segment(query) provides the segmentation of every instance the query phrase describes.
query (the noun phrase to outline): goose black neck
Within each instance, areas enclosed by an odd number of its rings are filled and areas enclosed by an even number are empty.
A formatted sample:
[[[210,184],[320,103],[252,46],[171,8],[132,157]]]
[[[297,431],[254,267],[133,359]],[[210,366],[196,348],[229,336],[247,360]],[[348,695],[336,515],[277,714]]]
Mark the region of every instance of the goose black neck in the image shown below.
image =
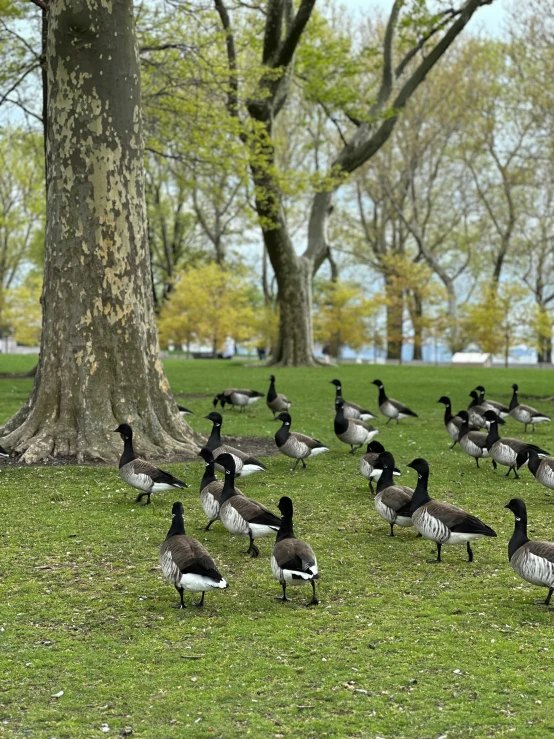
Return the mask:
[[[381,405],[386,402],[388,398],[386,394],[384,386],[380,386],[382,387],[379,387],[379,393],[378,404]]]
[[[445,425],[449,423],[449,422],[453,417],[451,410],[451,404],[449,403],[445,404],[445,408],[444,421]]]
[[[344,411],[342,406],[336,408],[336,413],[334,423],[334,430],[336,434],[342,434],[347,430],[348,426],[348,419],[344,415]]]
[[[514,531],[508,545],[508,555],[510,561],[518,549],[529,541],[527,534],[527,514],[525,511],[520,517],[516,517]]]
[[[513,392],[509,407],[509,410],[511,410],[517,406],[519,404],[518,399],[518,390],[514,389],[513,388]]]
[[[288,422],[284,422],[280,428],[275,435],[275,440],[278,447],[280,447],[284,445],[288,439],[290,435],[290,430]]]
[[[126,437],[124,440],[124,450],[119,463],[119,468],[120,468],[137,458],[134,452],[132,438]]]
[[[291,538],[296,538],[294,534],[292,516],[282,516],[280,527],[276,537],[276,542],[286,539]]]
[[[220,436],[221,424],[216,423],[214,422],[210,436],[206,445],[206,447],[212,451],[222,445]]]
[[[174,514],[171,526],[169,530],[166,538],[178,535],[185,535],[185,529],[183,516],[180,514]]]
[[[535,476],[541,463],[541,460],[537,452],[531,449],[528,449],[528,466],[533,475]]]
[[[394,471],[392,467],[386,466],[383,470],[377,484],[376,492],[379,493],[384,489],[393,485],[393,471]]]
[[[475,407],[475,406],[479,405],[479,399],[477,395],[474,398],[472,395],[472,399],[470,405],[469,403],[469,408]]]
[[[225,472],[225,476],[223,489],[221,495],[220,504],[222,504],[227,500],[235,495],[236,495],[235,486],[235,473],[231,471],[229,472]]]
[[[267,399],[270,403],[271,402],[276,399],[277,395],[277,393],[275,387],[275,380],[270,380],[270,385],[269,390],[267,395]]]
[[[340,386],[335,386],[336,388],[336,400],[338,399],[342,399],[342,387]]]
[[[486,443],[489,450],[491,445],[500,439],[498,428],[498,421],[496,420],[489,421],[490,425]]]
[[[466,419],[462,419],[462,424],[460,428],[458,438],[458,443],[469,431],[469,418],[464,418]]]
[[[200,488],[201,492],[206,486],[212,482],[216,481],[214,466],[214,462],[213,458],[208,462],[206,463],[205,468],[204,474],[201,481]]]
[[[431,499],[428,493],[428,480],[429,472],[418,472],[418,481],[411,501],[410,510],[412,513],[420,507],[430,501]]]

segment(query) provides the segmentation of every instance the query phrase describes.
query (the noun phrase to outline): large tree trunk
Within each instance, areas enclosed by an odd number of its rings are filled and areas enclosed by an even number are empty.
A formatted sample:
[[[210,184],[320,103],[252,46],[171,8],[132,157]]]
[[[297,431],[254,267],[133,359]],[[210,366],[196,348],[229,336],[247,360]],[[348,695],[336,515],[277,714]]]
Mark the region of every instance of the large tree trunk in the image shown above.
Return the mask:
[[[401,356],[403,340],[403,311],[404,303],[402,293],[398,291],[397,283],[393,278],[386,276],[385,281],[386,305],[386,321],[387,343],[387,359],[397,360],[401,360]]]
[[[23,461],[36,462],[50,455],[72,456],[79,462],[92,459],[117,460],[122,444],[113,430],[120,422],[130,422],[136,431],[137,451],[151,455],[197,450],[194,434],[181,419],[171,395],[159,356],[153,306],[146,229],[139,66],[135,40],[132,0],[50,0],[47,50],[48,98],[47,172],[48,184],[42,336],[40,362],[33,389],[24,407],[0,431],[3,446],[21,453]]]

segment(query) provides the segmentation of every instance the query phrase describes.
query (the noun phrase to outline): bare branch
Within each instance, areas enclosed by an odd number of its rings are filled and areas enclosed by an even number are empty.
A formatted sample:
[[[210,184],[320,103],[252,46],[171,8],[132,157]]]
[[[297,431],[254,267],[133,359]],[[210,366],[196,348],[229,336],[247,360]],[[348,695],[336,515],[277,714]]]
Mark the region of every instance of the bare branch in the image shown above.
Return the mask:
[[[229,72],[228,83],[229,87],[226,106],[231,116],[239,118],[238,107],[238,85],[237,62],[237,57],[234,36],[229,15],[225,6],[222,0],[214,0],[216,10],[220,18],[222,26],[226,34],[226,46]]]
[[[47,6],[44,0],[31,0],[31,2],[38,6],[40,8],[44,11],[47,11]]]

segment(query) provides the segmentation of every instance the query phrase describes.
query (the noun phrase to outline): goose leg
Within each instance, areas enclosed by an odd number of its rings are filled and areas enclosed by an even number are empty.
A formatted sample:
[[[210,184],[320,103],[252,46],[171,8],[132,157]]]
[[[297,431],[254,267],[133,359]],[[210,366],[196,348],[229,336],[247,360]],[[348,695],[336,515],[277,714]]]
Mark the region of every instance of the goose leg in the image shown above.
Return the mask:
[[[527,425],[529,424],[525,423],[524,429],[524,433],[528,432],[527,431]]]
[[[473,552],[470,545],[470,542],[467,542],[467,548],[468,558],[468,562],[473,562]]]
[[[286,585],[285,583],[281,583],[283,591],[283,595],[282,597],[278,597],[277,599],[282,601],[284,601],[283,602],[291,600],[286,597]]]
[[[313,594],[312,599],[308,604],[308,606],[314,605],[318,605],[320,603],[319,602],[316,596],[316,591],[315,580],[312,580],[311,582]]]
[[[197,530],[200,530],[206,532],[210,530],[210,528],[214,522],[215,523],[218,519],[219,518],[213,518],[215,519],[211,519],[208,524],[204,527],[201,527]]]
[[[306,469],[307,467],[307,465],[303,458],[301,461],[302,461],[303,469]]]
[[[146,504],[147,506],[151,504],[151,493],[147,493],[147,502]]]
[[[441,561],[441,552],[442,544],[438,542],[437,541],[436,547],[437,545],[437,555],[436,559],[430,559],[426,561],[429,563],[440,563]]]
[[[369,488],[371,493],[374,494],[374,489],[371,478],[370,480],[369,478]]]
[[[299,462],[300,462],[300,459],[297,459],[295,464],[294,467],[290,469],[291,472],[295,471],[297,467]]]
[[[508,470],[508,471],[505,476],[508,477],[509,477],[510,473],[512,469],[512,466],[510,466]]]
[[[498,469],[497,468],[497,464],[495,460],[494,459],[490,460],[492,461],[492,465],[494,470]]]
[[[180,595],[180,603],[178,604],[173,604],[172,608],[180,609],[184,609],[188,606],[184,603],[184,589],[179,587],[176,584],[175,587],[177,591]]]
[[[514,478],[516,479],[520,479],[520,474],[519,476],[516,470],[515,465],[513,467],[514,474]]]
[[[203,590],[202,592],[202,596],[199,602],[193,602],[193,605],[197,607],[203,607],[204,601],[205,592]]]
[[[385,425],[388,425],[392,419],[393,418],[389,418]]]
[[[139,494],[138,494],[135,500],[135,502],[140,503],[142,499],[146,493],[141,493]]]
[[[532,432],[536,431],[535,430],[535,426],[536,425],[532,424]]]
[[[393,527],[394,529],[394,523],[390,523],[390,532],[389,536],[392,537],[396,536],[394,534]]]
[[[249,536],[250,540],[250,544],[248,550],[244,553],[249,554],[250,554],[252,558],[255,558],[259,556],[259,550],[254,543],[254,540],[250,531]]]
[[[351,446],[350,444],[351,448],[351,449],[349,453],[353,455],[355,452],[355,447],[352,443]]]
[[[479,463],[479,459],[477,456],[475,459],[477,467],[478,468],[480,468]]]
[[[548,594],[548,595],[544,603],[544,605],[549,606],[550,604],[551,598],[554,591],[554,588],[550,588]]]
[[[458,442],[457,441],[456,439],[451,446],[450,445],[449,449],[452,450]]]

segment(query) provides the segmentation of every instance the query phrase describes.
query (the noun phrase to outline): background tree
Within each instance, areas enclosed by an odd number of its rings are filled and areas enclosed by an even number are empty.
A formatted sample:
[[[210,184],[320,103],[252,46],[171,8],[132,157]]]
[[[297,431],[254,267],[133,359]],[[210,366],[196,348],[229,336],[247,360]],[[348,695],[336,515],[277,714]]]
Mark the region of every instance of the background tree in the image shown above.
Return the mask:
[[[159,322],[160,340],[164,346],[197,343],[210,343],[215,356],[223,350],[225,342],[229,336],[237,342],[253,339],[255,332],[254,310],[252,304],[252,288],[233,271],[233,275],[215,262],[207,265],[190,269],[177,275],[174,287],[168,300],[161,312]]]
[[[48,185],[42,332],[40,362],[32,393],[23,408],[0,430],[3,445],[22,454],[22,460],[33,463],[50,455],[72,455],[80,462],[90,458],[116,460],[122,449],[111,429],[125,421],[135,425],[138,451],[152,455],[198,449],[191,431],[180,418],[161,365],[153,309],[144,194],[144,172],[139,69],[134,25],[132,0],[106,4],[98,0],[51,0],[48,5],[49,23],[46,59],[48,72]]]

